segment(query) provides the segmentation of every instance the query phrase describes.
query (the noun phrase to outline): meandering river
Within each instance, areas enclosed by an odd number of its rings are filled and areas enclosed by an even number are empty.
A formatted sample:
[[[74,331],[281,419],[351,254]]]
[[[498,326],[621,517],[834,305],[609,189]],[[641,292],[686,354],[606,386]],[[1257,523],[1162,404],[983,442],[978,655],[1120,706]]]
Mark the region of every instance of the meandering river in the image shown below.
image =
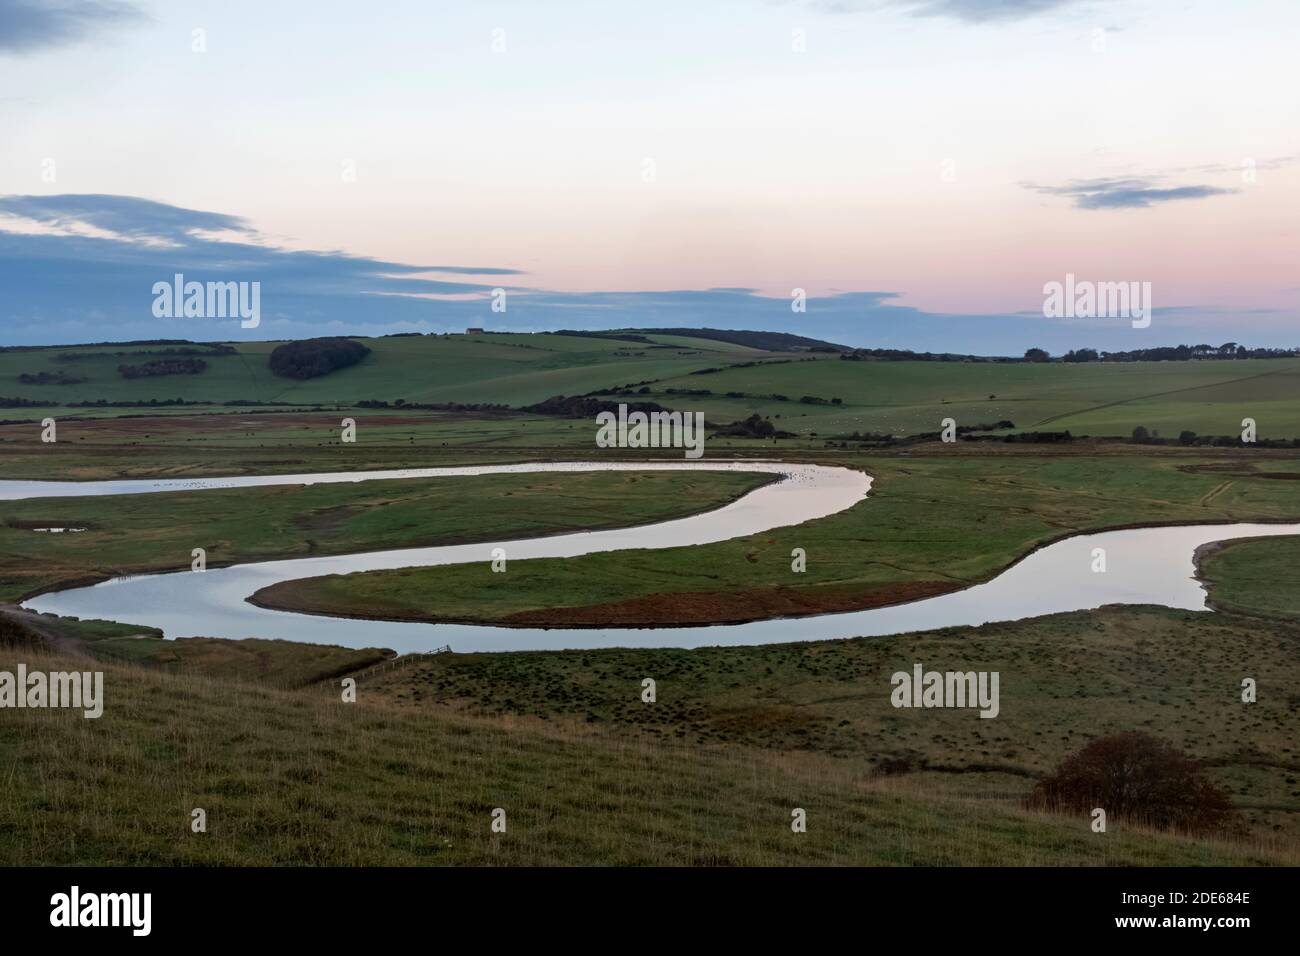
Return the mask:
[[[775,462],[699,461],[669,462],[572,462],[199,479],[78,482],[0,481],[0,499],[154,493],[237,487],[547,472],[721,470],[776,474],[782,477],[714,511],[638,527],[519,540],[248,563],[229,567],[131,577],[45,594],[25,603],[32,610],[88,618],[112,619],[161,628],[168,637],[275,638],[355,647],[382,646],[408,653],[448,644],[458,652],[573,648],[738,645],[883,635],[948,626],[971,625],[1116,604],[1157,604],[1196,610],[1205,609],[1205,592],[1194,576],[1193,555],[1198,546],[1229,538],[1300,534],[1300,524],[1231,524],[1176,526],[1077,535],[1040,549],[986,583],[937,597],[873,610],[703,627],[554,629],[354,620],[262,609],[246,601],[256,590],[282,581],[328,574],[490,560],[494,548],[504,548],[509,561],[579,555],[636,548],[663,548],[705,544],[802,523],[843,511],[868,497],[871,478],[848,468]],[[1093,573],[1095,548],[1106,549],[1107,572]]]

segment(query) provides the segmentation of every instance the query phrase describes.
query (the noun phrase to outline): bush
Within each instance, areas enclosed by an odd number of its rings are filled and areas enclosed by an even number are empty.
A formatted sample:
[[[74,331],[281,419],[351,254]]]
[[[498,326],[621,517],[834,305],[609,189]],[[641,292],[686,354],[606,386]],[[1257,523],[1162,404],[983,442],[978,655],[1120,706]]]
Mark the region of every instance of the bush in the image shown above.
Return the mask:
[[[772,422],[762,418],[757,414],[753,414],[746,419],[719,426],[714,430],[714,434],[718,436],[752,438],[772,438],[795,437],[792,433],[776,429]]]
[[[305,379],[322,376],[336,370],[358,364],[370,351],[369,347],[346,338],[338,337],[326,337],[286,343],[275,348],[270,355],[270,367],[273,373],[280,376],[298,379]]]
[[[1066,758],[1053,774],[1040,781],[1026,802],[1032,807],[1087,814],[1099,807],[1106,811],[1108,819],[1123,819],[1164,829],[1198,832],[1229,828],[1236,820],[1228,795],[1215,785],[1201,778],[1196,764],[1171,745],[1144,732],[1132,731],[1096,738],[1078,752]]]

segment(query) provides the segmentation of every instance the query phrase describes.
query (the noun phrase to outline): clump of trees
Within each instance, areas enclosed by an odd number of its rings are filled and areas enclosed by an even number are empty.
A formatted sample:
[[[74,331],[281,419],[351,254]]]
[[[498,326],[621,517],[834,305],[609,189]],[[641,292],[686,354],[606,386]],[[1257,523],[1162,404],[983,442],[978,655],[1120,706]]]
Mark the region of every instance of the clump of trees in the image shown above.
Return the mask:
[[[579,418],[593,417],[602,412],[618,412],[619,403],[590,396],[572,396],[566,397],[561,395],[549,398],[539,403],[523,407],[523,411],[537,414]],[[669,410],[658,404],[651,402],[629,402],[624,404],[629,412],[664,412]]]
[[[1104,362],[1109,363],[1167,361],[1195,361],[1287,358],[1300,356],[1300,348],[1248,348],[1233,341],[1217,346],[1206,344],[1169,346],[1123,351],[1108,351],[1085,348],[1070,350],[1059,360],[1068,363]],[[1024,362],[1051,362],[1051,356],[1042,348],[1029,348],[1024,355]]]
[[[270,355],[270,368],[274,374],[295,379],[307,379],[322,376],[334,371],[357,364],[371,351],[368,346],[343,337],[323,337],[286,343],[276,347]]]
[[[1174,444],[1191,447],[1244,447],[1248,444],[1243,441],[1241,435],[1199,435],[1191,430],[1182,430],[1177,439],[1162,437],[1157,429],[1152,429],[1139,425],[1132,430],[1131,441],[1138,444],[1169,446]],[[1290,439],[1262,438],[1252,443],[1253,447],[1266,448],[1300,448],[1300,437]]]
[[[181,374],[199,374],[206,370],[207,364],[204,360],[193,358],[167,358],[150,360],[138,365],[123,364],[118,366],[118,371],[124,378],[131,379]]]
[[[771,421],[763,418],[757,414],[753,414],[746,419],[719,426],[713,429],[715,436],[751,438],[774,438],[797,437],[792,433],[777,429]]]
[[[43,407],[50,407],[58,404],[51,401],[33,400],[20,397],[0,397],[0,408],[20,408]]]
[[[1130,731],[1096,738],[1081,750],[1066,758],[1051,775],[1039,781],[1027,800],[1028,806],[1060,812],[1091,814],[1095,807],[1105,810],[1108,820],[1121,819],[1157,828],[1191,832],[1203,832],[1231,828],[1236,822],[1236,813],[1225,791],[1202,777],[1197,764],[1167,742],[1141,731]]]
[[[392,401],[375,399],[368,399],[355,402],[356,407],[365,408],[448,411],[453,412],[499,412],[512,411],[509,405],[495,403],[459,403],[455,402],[439,403],[429,403],[409,402],[401,398]]]
[[[839,358],[846,361],[904,361],[990,363],[1007,363],[1021,361],[1012,357],[998,356],[982,356],[974,354],[918,352],[904,349],[862,348],[840,353]]]
[[[18,378],[20,384],[33,385],[65,385],[80,384],[89,380],[85,376],[71,376],[61,370],[57,372],[42,371],[38,373],[21,373]]]

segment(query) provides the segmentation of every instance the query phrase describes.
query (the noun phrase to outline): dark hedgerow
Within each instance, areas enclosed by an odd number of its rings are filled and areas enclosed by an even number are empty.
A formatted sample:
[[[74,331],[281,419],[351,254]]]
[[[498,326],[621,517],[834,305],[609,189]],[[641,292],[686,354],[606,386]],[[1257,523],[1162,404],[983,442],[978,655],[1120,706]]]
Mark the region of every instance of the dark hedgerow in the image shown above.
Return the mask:
[[[189,358],[164,358],[149,360],[138,365],[124,364],[118,366],[118,373],[128,379],[186,374],[201,374],[209,366],[203,359]]]
[[[367,346],[344,337],[325,337],[285,343],[275,348],[270,355],[270,367],[273,373],[280,376],[298,379],[306,379],[322,376],[336,370],[357,364],[372,350]]]
[[[1131,731],[1095,738],[1081,750],[1065,759],[1050,776],[1040,780],[1026,801],[1029,806],[1049,810],[1090,814],[1095,807],[1105,809],[1108,819],[1121,819],[1157,828],[1188,832],[1203,832],[1232,828],[1237,818],[1228,795],[1217,786],[1201,777],[1198,765],[1168,743],[1142,731]]]

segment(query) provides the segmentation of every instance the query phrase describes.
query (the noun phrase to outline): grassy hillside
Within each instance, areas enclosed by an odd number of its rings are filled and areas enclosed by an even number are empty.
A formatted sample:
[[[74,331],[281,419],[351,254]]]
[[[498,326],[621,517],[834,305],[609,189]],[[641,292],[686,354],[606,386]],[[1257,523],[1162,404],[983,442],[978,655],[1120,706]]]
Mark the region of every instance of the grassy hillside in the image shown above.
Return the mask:
[[[326,403],[376,399],[390,401],[531,404],[557,394],[580,394],[597,388],[674,375],[724,362],[750,360],[756,353],[750,348],[703,340],[660,348],[610,339],[566,336],[493,334],[358,338],[373,350],[359,365],[303,381],[274,376],[267,361],[277,342],[238,343],[235,355],[204,355],[208,368],[202,373],[126,380],[117,371],[118,364],[140,362],[144,356],[117,354],[168,348],[132,345],[0,351],[0,395],[59,402],[161,400],[179,397],[194,401],[254,400],[263,402]],[[43,372],[87,378],[78,384],[23,385],[18,376]]]
[[[704,747],[755,747],[773,751],[826,754],[866,764],[873,772],[926,779],[939,791],[961,777],[965,791],[1008,802],[1093,737],[1141,727],[1158,734],[1208,767],[1246,813],[1257,835],[1281,833],[1300,841],[1299,716],[1292,687],[1300,674],[1300,628],[1239,618],[1158,608],[1117,607],[972,628],[958,628],[881,638],[735,648],[639,649],[450,655],[411,663],[378,675],[366,690],[414,710],[518,719],[526,724],[577,721],[594,733],[642,736]],[[987,721],[966,710],[899,710],[889,706],[890,675],[917,662],[936,670],[987,670],[1000,672],[1000,715]],[[1261,699],[1245,706],[1238,697],[1241,674],[1257,678]],[[654,678],[658,698],[652,706],[641,701],[641,680]]]
[[[372,572],[285,582],[259,592],[259,602],[279,607],[392,618],[506,621],[513,624],[626,625],[721,622],[870,607],[952,590],[986,578],[1036,546],[1074,532],[1154,522],[1300,519],[1292,460],[1256,469],[1251,459],[1207,459],[1183,453],[1151,455],[1131,447],[1130,454],[1044,456],[1031,449],[991,456],[978,449],[950,457],[864,456],[844,459],[876,476],[870,497],[847,511],[817,521],[709,545],[523,562],[511,568],[509,586],[503,589],[486,568],[468,565]],[[792,573],[790,554],[798,546],[807,552],[807,572]]]
[[[922,637],[928,661],[998,661],[1009,669],[1002,718],[983,722],[969,713],[881,712],[880,668],[915,657],[911,647],[870,642],[713,652],[496,656],[445,661],[445,671],[401,670],[360,682],[357,704],[343,704],[332,681],[311,690],[279,690],[243,680],[105,664],[105,713],[95,721],[67,711],[10,710],[0,750],[0,862],[7,864],[830,864],[1219,865],[1297,862],[1294,834],[1273,825],[1295,801],[1284,780],[1295,715],[1270,704],[1243,716],[1190,698],[1197,691],[1214,695],[1213,666],[1237,652],[1278,680],[1294,682],[1295,648],[1200,631],[1195,622],[1136,621],[1127,624],[1127,637],[1068,622],[971,644],[962,635]],[[957,764],[986,750],[998,762],[1035,768],[1091,733],[1095,707],[1118,727],[1140,719],[1159,702],[1188,719],[1182,742],[1198,754],[1222,757],[1218,771],[1250,816],[1252,830],[1236,838],[1194,839],[1112,824],[1107,835],[1093,834],[1084,819],[1027,812],[1018,806],[1029,780],[1010,772],[882,771],[864,758],[885,750],[942,752],[949,743]],[[662,674],[661,702],[652,718],[636,713],[640,677]],[[31,669],[66,669],[84,662],[26,651],[21,658]],[[1056,708],[1065,714],[1059,730],[1035,741],[1032,721]],[[1192,688],[1182,686],[1192,652],[1213,655]],[[1071,681],[1055,661],[1063,650],[1082,669]],[[794,807],[808,811],[808,833],[790,832]],[[207,811],[207,833],[189,831],[192,809]],[[507,833],[489,831],[493,808],[507,811]],[[0,649],[0,668],[14,668],[17,653]],[[1242,754],[1244,732],[1259,753]],[[1226,725],[1208,723],[1222,709]]]
[[[1175,438],[1183,429],[1213,435],[1239,434],[1243,416],[1257,420],[1260,438],[1300,437],[1300,359],[1102,364],[1025,364],[843,361],[829,354],[763,352],[742,344],[678,335],[646,335],[647,343],[602,336],[483,334],[361,339],[373,350],[359,365],[303,381],[276,377],[267,364],[274,342],[238,344],[236,355],[204,355],[208,368],[202,373],[125,380],[117,371],[118,364],[142,362],[145,346],[80,347],[0,351],[0,396],[51,402],[185,400],[217,403],[236,400],[312,405],[376,400],[430,403],[487,403],[523,407],[550,397],[635,385],[640,399],[704,413],[709,422],[726,423],[758,413],[789,431],[821,438],[865,432],[901,435],[938,430],[940,420],[950,416],[963,426],[1010,420],[1021,430],[1070,430],[1077,434],[1128,436],[1138,424]],[[32,419],[73,412],[57,406],[51,409],[6,409],[6,417]],[[86,379],[74,384],[22,384],[19,376],[42,374]],[[800,404],[805,395],[828,404]],[[701,389],[712,395],[685,395]]]

